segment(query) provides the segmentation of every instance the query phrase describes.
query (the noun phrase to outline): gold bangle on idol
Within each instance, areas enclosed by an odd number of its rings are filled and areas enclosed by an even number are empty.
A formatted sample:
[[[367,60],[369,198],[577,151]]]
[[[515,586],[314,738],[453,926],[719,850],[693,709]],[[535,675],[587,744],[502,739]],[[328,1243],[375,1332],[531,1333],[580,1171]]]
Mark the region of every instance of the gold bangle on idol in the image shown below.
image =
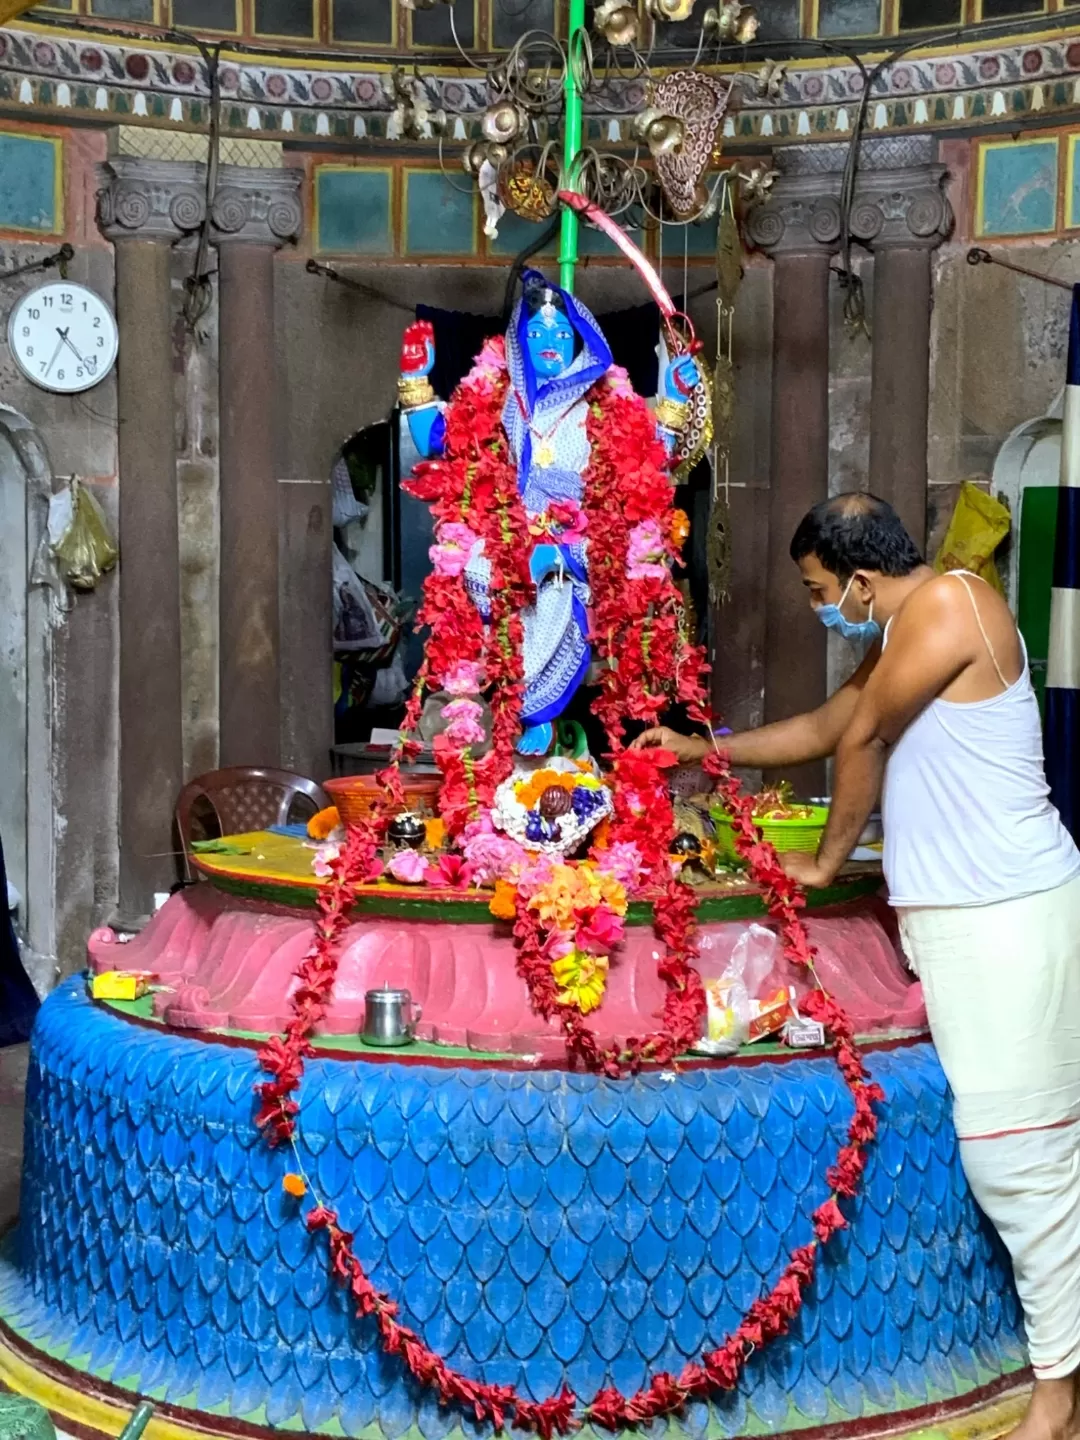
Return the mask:
[[[432,386],[427,376],[401,377],[398,381],[398,391],[400,403],[406,408],[416,408],[433,402],[436,397]]]
[[[657,402],[655,409],[655,415],[658,423],[668,430],[679,433],[685,426],[688,406],[665,397]]]

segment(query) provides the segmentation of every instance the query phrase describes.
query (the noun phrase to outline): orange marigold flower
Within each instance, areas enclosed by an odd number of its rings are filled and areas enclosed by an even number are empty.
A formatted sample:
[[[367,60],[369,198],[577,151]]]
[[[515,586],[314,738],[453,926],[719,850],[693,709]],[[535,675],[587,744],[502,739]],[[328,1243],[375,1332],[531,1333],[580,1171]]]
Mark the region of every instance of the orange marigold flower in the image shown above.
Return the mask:
[[[335,806],[330,806],[320,811],[309,820],[307,830],[309,837],[316,840],[324,840],[341,824],[339,813]]]
[[[688,517],[682,509],[673,509],[671,513],[669,535],[672,545],[677,548],[681,548],[689,534],[690,526]]]
[[[611,823],[609,817],[605,817],[594,830],[592,838],[592,847],[596,850],[605,850],[611,847]]]
[[[445,840],[445,824],[441,818],[436,817],[424,820],[425,832],[425,842],[428,849],[437,851],[443,847]]]
[[[489,910],[496,919],[507,921],[513,921],[516,915],[516,894],[515,887],[506,881],[498,880],[495,886],[494,894],[489,904]]]
[[[307,1185],[300,1175],[293,1173],[287,1173],[283,1179],[283,1187],[287,1194],[296,1198],[303,1198],[307,1193]]]

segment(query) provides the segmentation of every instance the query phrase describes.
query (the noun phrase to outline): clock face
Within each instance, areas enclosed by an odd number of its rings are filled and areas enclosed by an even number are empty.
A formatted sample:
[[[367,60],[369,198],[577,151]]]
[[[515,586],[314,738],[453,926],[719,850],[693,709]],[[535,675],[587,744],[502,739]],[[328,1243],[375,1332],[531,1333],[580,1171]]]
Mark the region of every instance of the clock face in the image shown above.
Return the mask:
[[[117,326],[110,309],[96,292],[78,284],[61,281],[41,286],[21,298],[11,312],[8,328],[9,346],[16,361],[28,378],[43,388],[62,394],[84,391],[99,383],[111,371],[117,356]]]

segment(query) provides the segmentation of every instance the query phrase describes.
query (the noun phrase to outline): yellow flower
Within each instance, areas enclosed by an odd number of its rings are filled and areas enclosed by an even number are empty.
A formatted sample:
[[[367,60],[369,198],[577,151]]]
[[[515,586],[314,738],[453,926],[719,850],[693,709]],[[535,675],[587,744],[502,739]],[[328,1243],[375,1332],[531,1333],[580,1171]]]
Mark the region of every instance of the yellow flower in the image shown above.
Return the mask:
[[[341,824],[338,810],[333,805],[320,811],[309,819],[307,826],[307,832],[310,838],[323,841]]]
[[[500,880],[496,882],[494,894],[489,904],[489,910],[496,919],[507,921],[514,921],[516,914],[515,887],[507,882]]]
[[[607,956],[596,956],[573,949],[565,956],[552,962],[552,974],[560,988],[557,998],[559,1004],[577,1008],[583,1015],[589,1013],[600,1005],[605,991],[608,968]]]
[[[529,900],[529,908],[535,912],[544,926],[549,929],[569,930],[573,928],[574,911],[578,901],[577,873],[570,865],[558,864],[553,867],[551,880],[539,889]]]
[[[425,832],[425,844],[429,850],[439,850],[443,847],[445,839],[445,824],[441,818],[436,817],[424,820]]]

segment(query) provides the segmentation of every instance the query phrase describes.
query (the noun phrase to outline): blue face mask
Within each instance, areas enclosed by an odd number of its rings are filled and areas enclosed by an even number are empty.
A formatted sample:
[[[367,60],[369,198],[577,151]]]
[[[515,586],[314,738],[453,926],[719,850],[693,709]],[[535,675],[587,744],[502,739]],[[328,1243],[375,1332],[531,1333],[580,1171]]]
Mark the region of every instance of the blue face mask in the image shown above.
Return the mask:
[[[865,621],[855,622],[848,619],[844,616],[841,609],[852,587],[854,576],[852,576],[841,597],[839,604],[827,604],[816,607],[815,613],[819,619],[828,629],[833,630],[850,643],[868,643],[878,638],[881,633],[881,627],[873,618],[873,604],[871,600],[869,617]]]
[[[527,349],[537,378],[541,380],[551,379],[561,374],[573,360],[574,346],[574,332],[568,320],[552,306],[545,306],[529,323],[526,334]]]

